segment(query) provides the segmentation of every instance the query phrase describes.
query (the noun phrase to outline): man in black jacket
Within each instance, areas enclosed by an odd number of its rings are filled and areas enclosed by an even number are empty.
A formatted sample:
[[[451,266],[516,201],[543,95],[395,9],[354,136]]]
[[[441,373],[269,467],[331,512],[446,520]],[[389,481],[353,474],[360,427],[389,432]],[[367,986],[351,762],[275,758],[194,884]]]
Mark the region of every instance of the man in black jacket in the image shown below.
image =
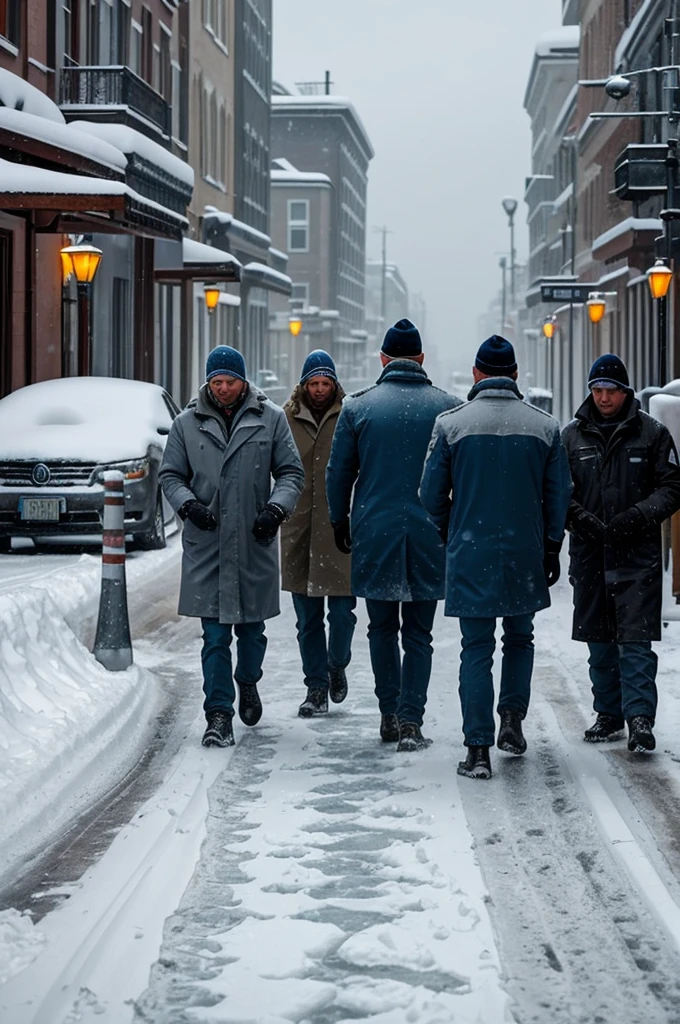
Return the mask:
[[[662,569],[660,524],[680,508],[680,469],[672,437],[665,426],[643,412],[629,385],[627,370],[617,355],[607,354],[595,360],[588,378],[589,395],[562,433],[574,485],[567,526],[570,531],[570,575],[574,590],[573,638],[589,644],[589,669],[597,721],[584,733],[588,743],[619,739],[626,721],[628,725],[628,749],[636,753],[655,749],[654,726],[657,704],[656,673],[658,660],[651,643],[661,637]]]

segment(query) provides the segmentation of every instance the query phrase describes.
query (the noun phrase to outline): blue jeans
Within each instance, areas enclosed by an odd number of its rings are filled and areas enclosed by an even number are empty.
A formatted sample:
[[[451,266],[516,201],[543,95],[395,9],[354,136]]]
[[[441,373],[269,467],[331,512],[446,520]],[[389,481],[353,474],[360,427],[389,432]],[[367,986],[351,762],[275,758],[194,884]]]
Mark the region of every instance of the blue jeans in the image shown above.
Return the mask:
[[[264,622],[254,622],[242,624],[224,624],[213,618],[202,618],[203,634],[203,645],[201,656],[203,675],[203,688],[205,696],[203,707],[205,714],[218,710],[233,714],[235,696],[234,677],[238,683],[257,683],[262,676],[262,665],[267,645]],[[237,639],[237,664],[235,672],[232,676],[232,658],[231,653],[232,629]]]
[[[354,613],[356,598],[348,596],[314,597],[293,593],[292,598],[297,617],[296,623],[298,640],[306,686],[328,689],[328,668],[345,668],[351,660],[351,647],[356,621]],[[324,622],[325,600],[328,605],[328,640]]]
[[[464,618],[459,619],[462,638],[459,690],[463,719],[463,732],[466,746],[493,746],[495,737],[494,694],[492,670],[495,641],[496,618]],[[529,706],[531,678],[534,658],[533,631],[533,614],[503,617],[501,685],[497,710],[516,710],[524,717]]]
[[[370,656],[375,682],[375,691],[381,714],[396,714],[401,722],[409,722],[422,725],[432,662],[432,627],[437,605],[437,601],[423,601],[403,602],[366,599],[369,620],[368,635]],[[399,631],[403,648],[403,663],[399,649]]]
[[[623,719],[627,720],[636,715],[645,715],[654,723],[657,706],[657,690],[655,681],[657,670],[657,654],[652,650],[651,641],[632,643],[589,643],[589,672],[594,700],[595,713],[609,715],[623,724]]]

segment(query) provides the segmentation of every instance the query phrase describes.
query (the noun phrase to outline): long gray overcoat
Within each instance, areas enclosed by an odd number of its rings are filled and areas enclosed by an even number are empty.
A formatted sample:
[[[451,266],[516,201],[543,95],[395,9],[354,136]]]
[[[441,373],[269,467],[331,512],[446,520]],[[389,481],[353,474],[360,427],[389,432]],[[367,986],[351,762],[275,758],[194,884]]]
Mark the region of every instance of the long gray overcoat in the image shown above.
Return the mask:
[[[263,545],[254,539],[251,529],[258,513],[269,500],[278,503],[289,514],[293,513],[304,484],[304,471],[284,412],[253,385],[235,418],[229,439],[221,415],[206,396],[206,384],[200,390],[195,407],[186,409],[173,421],[159,475],[163,491],[176,512],[187,500],[196,499],[208,507],[219,521],[217,531],[202,531],[187,520],[182,533],[183,553],[179,614],[209,618],[232,624],[262,621],[280,613],[278,542]]]

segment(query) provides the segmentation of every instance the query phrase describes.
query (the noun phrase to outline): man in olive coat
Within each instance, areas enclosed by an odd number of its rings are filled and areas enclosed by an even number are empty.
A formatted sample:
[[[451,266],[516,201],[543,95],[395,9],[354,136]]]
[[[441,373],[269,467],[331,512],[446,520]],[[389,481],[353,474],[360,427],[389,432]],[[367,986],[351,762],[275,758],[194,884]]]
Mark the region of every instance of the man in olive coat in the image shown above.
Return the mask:
[[[305,481],[302,466],[284,412],[248,381],[243,356],[230,346],[219,346],[208,355],[205,384],[201,387],[196,403],[182,412],[172,423],[159,476],[166,497],[184,523],[182,573],[178,613],[201,618],[203,629],[202,669],[207,727],[202,741],[205,746],[233,745],[232,721],[235,695],[234,678],[239,686],[239,717],[249,727],[258,723],[263,709],[257,689],[266,647],[264,620],[279,615],[279,568],[276,536],[281,523],[293,512]],[[237,638],[237,666],[232,675],[231,643],[233,630]]]
[[[642,411],[629,383],[627,370],[618,356],[609,353],[595,360],[588,377],[589,394],[563,432],[574,488],[567,524],[570,534],[570,575],[574,590],[573,638],[588,643],[590,677],[597,719],[583,736],[588,743],[620,739],[625,722],[628,726],[628,747],[631,752],[646,752],[655,749],[653,730],[657,707],[657,658],[651,643],[661,639],[662,580],[661,523],[680,508],[680,472],[676,448],[666,427]]]
[[[437,603],[444,595],[444,544],[418,498],[418,488],[432,428],[438,414],[459,404],[460,400],[432,385],[422,365],[424,358],[421,336],[410,320],[402,319],[387,331],[380,351],[383,370],[375,386],[345,398],[334,437],[326,478],[330,516],[339,550],[352,551],[352,592],[366,599],[370,656],[381,717],[380,734],[384,742],[398,742],[398,751],[421,750],[431,742],[421,732],[432,663],[432,629]],[[403,660],[398,645],[401,638]]]
[[[325,481],[325,472],[344,393],[338,382],[334,361],[326,351],[314,350],[305,360],[299,382],[284,409],[305,470],[305,486],[295,512],[281,527],[282,589],[291,592],[297,618],[297,632],[307,694],[298,711],[300,718],[328,713],[328,695],[334,703],[342,703],[348,690],[345,670],[351,659],[351,646],[356,620],[354,613],[356,598],[350,594],[350,556],[336,548],[328,514]],[[328,639],[324,625],[324,615],[327,603]]]

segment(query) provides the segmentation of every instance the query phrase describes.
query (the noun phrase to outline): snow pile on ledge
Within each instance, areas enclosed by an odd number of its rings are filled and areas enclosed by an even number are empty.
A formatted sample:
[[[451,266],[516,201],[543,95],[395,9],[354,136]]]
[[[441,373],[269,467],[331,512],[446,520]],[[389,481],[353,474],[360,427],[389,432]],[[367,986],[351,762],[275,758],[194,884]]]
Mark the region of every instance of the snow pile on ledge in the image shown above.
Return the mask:
[[[74,815],[105,791],[112,776],[127,759],[137,760],[155,702],[156,690],[153,675],[134,665],[124,673],[108,673],[82,644],[70,624],[97,606],[100,584],[100,560],[85,555],[77,565],[0,595],[0,819],[4,823],[0,839],[0,874],[8,873],[30,851],[58,836]],[[140,568],[153,571],[158,561],[152,557],[147,568],[141,559]],[[96,758],[96,772],[91,770]]]

